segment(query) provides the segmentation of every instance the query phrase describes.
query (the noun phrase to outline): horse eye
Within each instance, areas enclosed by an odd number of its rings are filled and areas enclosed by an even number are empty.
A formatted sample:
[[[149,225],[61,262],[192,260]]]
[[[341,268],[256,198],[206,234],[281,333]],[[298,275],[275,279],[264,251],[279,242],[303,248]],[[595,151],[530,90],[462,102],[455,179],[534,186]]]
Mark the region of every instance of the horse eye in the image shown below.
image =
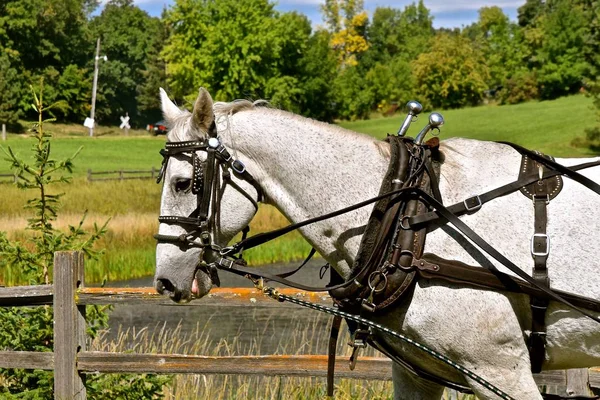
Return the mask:
[[[191,179],[179,179],[175,181],[174,189],[175,187],[175,192],[179,193],[180,192],[189,190],[191,186]]]

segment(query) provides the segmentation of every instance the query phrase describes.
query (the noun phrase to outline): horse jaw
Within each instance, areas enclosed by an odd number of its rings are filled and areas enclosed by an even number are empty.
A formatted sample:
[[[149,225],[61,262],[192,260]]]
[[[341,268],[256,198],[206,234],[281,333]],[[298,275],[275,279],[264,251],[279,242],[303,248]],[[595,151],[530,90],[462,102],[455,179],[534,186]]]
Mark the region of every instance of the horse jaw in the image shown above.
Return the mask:
[[[171,244],[158,244],[156,254],[156,262],[155,287],[160,294],[167,294],[175,303],[183,303],[188,302],[195,298],[200,298],[207,294],[210,290],[212,285],[210,277],[203,271],[197,268],[200,255],[199,249],[189,249],[186,251],[182,251],[178,247]]]

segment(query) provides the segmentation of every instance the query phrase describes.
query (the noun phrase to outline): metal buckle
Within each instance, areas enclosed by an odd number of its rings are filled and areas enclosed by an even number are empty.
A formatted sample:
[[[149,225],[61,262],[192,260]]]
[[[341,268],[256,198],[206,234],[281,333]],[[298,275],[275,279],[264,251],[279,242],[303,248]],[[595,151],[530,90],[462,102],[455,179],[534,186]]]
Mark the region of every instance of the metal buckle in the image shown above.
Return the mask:
[[[221,144],[216,148],[216,150],[217,152],[222,155],[225,162],[229,162],[232,158],[231,154],[229,153],[225,147]],[[225,155],[226,153],[226,157]]]
[[[234,263],[234,261],[226,258],[221,257],[217,260],[217,264],[228,269],[230,269],[233,267]]]
[[[244,163],[239,160],[233,160],[235,161],[231,163],[231,166],[234,171],[239,174],[243,174],[246,170]],[[238,168],[236,165],[237,164],[241,165],[242,166]]]
[[[530,245],[531,249],[531,253],[533,257],[540,256],[540,257],[544,257],[549,255],[550,245],[550,239],[547,234],[540,233],[536,233],[532,235]],[[545,241],[546,245],[544,251],[536,251],[535,246],[535,238],[543,238]]]
[[[464,200],[463,203],[466,210],[468,212],[474,211],[479,209],[482,207],[482,203],[481,199],[479,195],[474,196]],[[476,200],[476,205],[474,206],[473,207],[469,206],[468,202],[472,200]]]

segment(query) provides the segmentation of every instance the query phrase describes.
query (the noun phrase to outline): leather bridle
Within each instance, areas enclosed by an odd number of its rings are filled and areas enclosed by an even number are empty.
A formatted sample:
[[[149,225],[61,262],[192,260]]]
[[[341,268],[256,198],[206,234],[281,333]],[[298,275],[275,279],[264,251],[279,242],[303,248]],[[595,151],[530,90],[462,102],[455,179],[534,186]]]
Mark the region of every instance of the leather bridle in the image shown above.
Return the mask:
[[[226,184],[233,187],[248,199],[258,211],[258,202],[262,201],[264,197],[262,190],[254,178],[247,170],[243,162],[233,157],[221,142],[217,135],[216,125],[214,121],[208,130],[207,138],[189,141],[175,142],[167,142],[164,149],[159,152],[164,157],[157,179],[158,184],[163,179],[170,157],[177,157],[182,158],[190,163],[194,169],[189,189],[197,197],[197,204],[195,209],[188,217],[182,216],[159,215],[159,222],[182,227],[186,232],[180,235],[165,235],[159,234],[153,235],[158,243],[168,243],[176,245],[183,249],[196,247],[202,249],[198,267],[207,270],[214,284],[219,286],[220,282],[214,266],[203,261],[206,248],[220,254],[227,250],[214,242],[213,236],[220,213],[220,200]],[[256,200],[231,178],[232,171],[236,177],[249,183],[256,189],[257,195]],[[199,156],[199,151],[207,154],[204,164]],[[243,230],[245,236],[250,228],[246,226]],[[223,187],[219,182],[223,178]]]

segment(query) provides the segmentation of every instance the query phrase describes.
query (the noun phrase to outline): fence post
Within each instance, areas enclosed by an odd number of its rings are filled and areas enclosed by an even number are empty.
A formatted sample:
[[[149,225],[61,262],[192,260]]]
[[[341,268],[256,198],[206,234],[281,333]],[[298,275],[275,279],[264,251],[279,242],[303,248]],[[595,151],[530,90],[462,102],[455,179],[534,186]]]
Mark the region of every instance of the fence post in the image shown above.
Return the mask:
[[[123,179],[124,173],[123,175],[123,170],[120,170],[119,173],[119,180],[123,180]]]
[[[93,180],[92,177],[92,170],[90,169],[88,169],[87,174],[87,178],[88,182],[91,182]]]
[[[3,122],[2,127],[2,140],[5,141],[6,141],[6,126]]]
[[[76,303],[76,289],[82,276],[83,266],[83,252],[63,252],[54,253],[54,271],[53,275],[54,293],[54,357],[55,361],[54,378],[54,397],[58,400],[69,399],[84,400],[86,396],[84,382],[77,369],[77,352],[85,347],[85,317],[79,312]]]
[[[151,178],[154,179],[155,177],[155,167],[152,166],[151,171]]]
[[[588,396],[592,393],[590,392],[589,377],[589,371],[586,367],[582,369],[567,369],[566,374],[567,385],[566,392],[567,396]]]

